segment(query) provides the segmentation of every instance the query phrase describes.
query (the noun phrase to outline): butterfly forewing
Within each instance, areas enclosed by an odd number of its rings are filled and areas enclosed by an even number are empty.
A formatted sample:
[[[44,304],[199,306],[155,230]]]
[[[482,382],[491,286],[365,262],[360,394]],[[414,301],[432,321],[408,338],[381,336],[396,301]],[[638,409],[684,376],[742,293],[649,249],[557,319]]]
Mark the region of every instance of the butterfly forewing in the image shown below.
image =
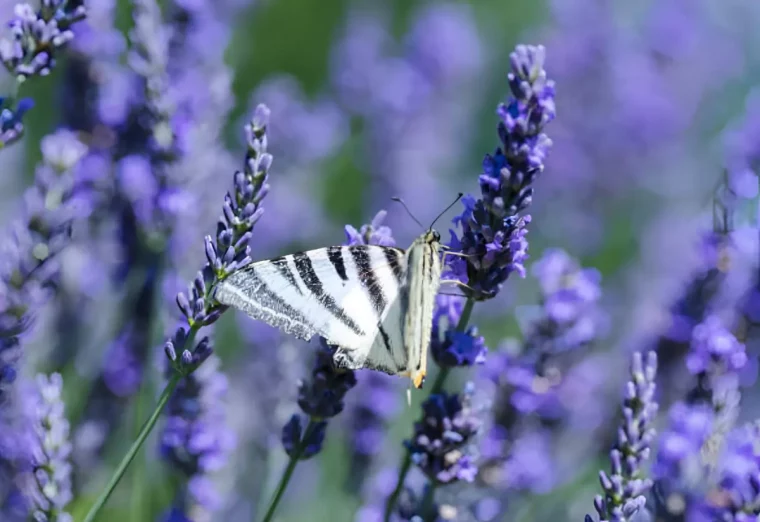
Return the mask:
[[[407,252],[397,248],[371,245],[340,246],[311,250],[255,263],[230,275],[216,287],[215,298],[222,304],[238,308],[251,316],[305,340],[317,334],[338,347],[334,359],[339,366],[352,369],[369,368],[392,374],[406,374],[413,379],[415,386],[420,387],[426,371],[426,355],[430,339],[434,301],[440,282],[439,235],[429,230],[414,242]]]
[[[378,326],[383,316],[378,305],[383,302],[388,310],[398,295],[399,279],[406,271],[405,257],[402,250],[390,247],[357,245],[323,248],[254,263],[232,274],[217,286],[215,297],[220,303],[240,309],[252,317],[306,340],[315,335],[325,337],[328,342],[339,346],[346,351],[357,351],[353,358],[357,361],[365,359],[378,333]],[[382,289],[382,302],[378,297]]]

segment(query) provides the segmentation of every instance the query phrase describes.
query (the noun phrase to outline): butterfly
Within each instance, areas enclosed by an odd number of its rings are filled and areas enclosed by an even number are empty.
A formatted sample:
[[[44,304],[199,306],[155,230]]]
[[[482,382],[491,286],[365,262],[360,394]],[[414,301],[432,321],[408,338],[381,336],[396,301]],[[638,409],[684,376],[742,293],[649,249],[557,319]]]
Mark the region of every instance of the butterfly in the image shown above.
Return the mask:
[[[219,303],[236,308],[255,318],[304,340],[316,335],[322,336],[330,344],[338,346],[333,357],[336,367],[351,369],[369,368],[390,374],[410,377],[415,388],[421,388],[425,379],[428,347],[430,343],[435,300],[441,281],[442,263],[440,234],[431,228],[416,239],[406,251],[395,247],[371,245],[336,246],[301,252],[253,263],[233,273],[217,285],[214,296]]]

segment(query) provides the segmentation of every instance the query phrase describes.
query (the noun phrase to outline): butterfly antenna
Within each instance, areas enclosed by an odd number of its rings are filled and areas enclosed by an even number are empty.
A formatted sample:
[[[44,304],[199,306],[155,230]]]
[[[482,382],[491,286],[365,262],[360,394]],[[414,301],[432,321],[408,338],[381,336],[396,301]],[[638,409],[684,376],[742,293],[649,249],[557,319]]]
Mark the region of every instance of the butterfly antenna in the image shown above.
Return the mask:
[[[420,221],[414,216],[404,201],[399,197],[391,197],[392,200],[401,204],[411,218],[422,228],[424,228],[424,227]]]
[[[460,192],[455,200],[440,213],[433,221],[430,226],[428,230],[432,230],[433,227],[437,221],[442,216],[450,209],[463,197],[463,193]]]

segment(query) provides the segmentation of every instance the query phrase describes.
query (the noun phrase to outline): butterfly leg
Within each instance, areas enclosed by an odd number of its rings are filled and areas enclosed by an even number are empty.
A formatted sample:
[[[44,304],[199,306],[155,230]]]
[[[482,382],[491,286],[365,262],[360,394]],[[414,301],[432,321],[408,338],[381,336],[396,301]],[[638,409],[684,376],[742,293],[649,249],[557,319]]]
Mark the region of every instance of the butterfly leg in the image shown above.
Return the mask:
[[[461,281],[453,279],[447,279],[445,280],[441,280],[441,284],[449,283],[454,284],[463,288],[467,289],[472,292],[477,292],[473,288],[466,284]]]

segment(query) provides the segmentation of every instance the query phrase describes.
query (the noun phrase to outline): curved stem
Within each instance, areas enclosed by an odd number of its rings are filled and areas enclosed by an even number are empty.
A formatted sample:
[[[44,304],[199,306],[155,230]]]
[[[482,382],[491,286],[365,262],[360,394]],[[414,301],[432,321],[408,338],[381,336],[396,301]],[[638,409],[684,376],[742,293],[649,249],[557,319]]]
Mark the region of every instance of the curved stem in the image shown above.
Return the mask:
[[[152,430],[157,422],[163,409],[166,405],[174,390],[182,377],[179,373],[174,373],[163,391],[153,412],[140,431],[136,439],[122,460],[103,491],[89,511],[83,522],[93,522],[100,511],[107,501]]]
[[[389,522],[394,508],[403,489],[405,479],[411,467],[412,462],[410,452],[405,450],[403,459],[400,467],[396,485],[393,491],[387,499],[383,518],[384,522]],[[460,332],[466,330],[471,317],[472,312],[475,302],[472,298],[468,298],[466,301],[456,329]],[[428,396],[436,394],[442,391],[450,370],[449,368],[441,368],[436,378]]]
[[[298,445],[290,456],[288,464],[278,484],[265,516],[261,522],[269,522],[272,518],[281,499],[285,491],[306,444],[317,424],[314,420],[310,420]]]

